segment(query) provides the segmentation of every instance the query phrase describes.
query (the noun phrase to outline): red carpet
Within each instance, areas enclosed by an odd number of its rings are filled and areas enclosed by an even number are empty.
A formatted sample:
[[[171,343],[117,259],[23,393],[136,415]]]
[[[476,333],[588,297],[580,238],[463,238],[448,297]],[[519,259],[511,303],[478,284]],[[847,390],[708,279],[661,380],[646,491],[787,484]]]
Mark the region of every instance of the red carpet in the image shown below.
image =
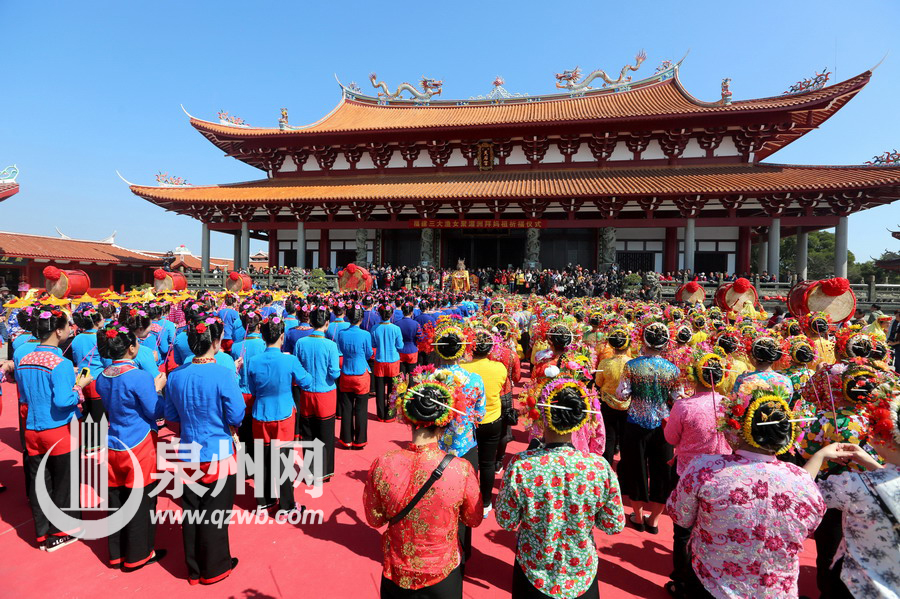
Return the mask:
[[[30,509],[26,501],[17,426],[15,391],[11,385],[3,385],[3,412],[0,418],[0,479],[9,489],[0,495],[0,577],[5,598],[126,596],[151,597],[281,598],[286,597],[345,598],[377,597],[381,570],[380,534],[365,523],[362,507],[362,488],[371,460],[410,438],[407,428],[399,424],[382,424],[370,418],[368,447],[362,452],[337,450],[337,473],[332,482],[325,484],[323,496],[313,500],[298,488],[297,501],[325,513],[325,524],[264,524],[231,525],[231,551],[241,562],[230,578],[209,587],[187,585],[180,529],[170,523],[159,527],[156,546],[170,551],[165,560],[128,575],[106,567],[107,552],[105,540],[78,542],[49,554],[36,549]],[[671,521],[663,516],[658,536],[627,529],[615,536],[596,534],[601,556],[600,574],[603,599],[630,597],[661,598],[669,596],[662,587],[671,568]],[[473,534],[474,555],[466,569],[465,598],[490,599],[509,595],[513,554],[514,534],[500,530],[492,514]],[[802,558],[800,593],[815,598],[814,544],[809,540]],[[238,508],[252,509],[256,501],[251,497],[237,497]],[[524,433],[517,430],[517,441],[508,448],[513,453],[524,448]],[[163,497],[158,509],[172,508],[172,501]]]

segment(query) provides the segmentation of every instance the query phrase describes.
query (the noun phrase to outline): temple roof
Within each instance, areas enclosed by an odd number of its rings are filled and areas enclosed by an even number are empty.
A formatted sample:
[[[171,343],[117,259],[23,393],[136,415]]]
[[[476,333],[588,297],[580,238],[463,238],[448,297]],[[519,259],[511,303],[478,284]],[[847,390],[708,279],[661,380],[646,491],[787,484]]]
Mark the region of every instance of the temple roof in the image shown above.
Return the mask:
[[[18,193],[19,189],[19,185],[16,183],[0,183],[0,201],[4,200]]]
[[[150,265],[160,263],[157,258],[117,246],[115,244],[97,241],[66,239],[10,232],[0,232],[0,256],[7,256],[36,259],[67,260],[101,263],[122,263],[136,265]]]
[[[341,201],[488,199],[561,199],[605,196],[628,197],[710,194],[756,194],[838,192],[900,186],[900,167],[808,166],[765,164],[742,164],[738,165],[691,167],[615,167],[600,169],[446,173],[358,176],[352,178],[314,177],[295,179],[271,179],[226,185],[165,187],[131,185],[132,193],[157,204],[182,203],[236,204]]]
[[[221,140],[234,140],[276,136],[289,139],[320,134],[336,134],[358,132],[464,129],[541,124],[550,125],[662,119],[695,116],[723,116],[770,111],[799,111],[825,108],[827,113],[816,116],[813,127],[828,118],[870,81],[871,71],[821,89],[788,95],[723,103],[699,101],[686,91],[679,80],[678,67],[624,87],[587,91],[580,95],[552,94],[547,96],[480,101],[430,101],[426,103],[403,100],[381,102],[376,98],[351,94],[345,89],[342,99],[328,115],[313,124],[288,129],[228,126],[191,117],[190,123],[201,132]]]

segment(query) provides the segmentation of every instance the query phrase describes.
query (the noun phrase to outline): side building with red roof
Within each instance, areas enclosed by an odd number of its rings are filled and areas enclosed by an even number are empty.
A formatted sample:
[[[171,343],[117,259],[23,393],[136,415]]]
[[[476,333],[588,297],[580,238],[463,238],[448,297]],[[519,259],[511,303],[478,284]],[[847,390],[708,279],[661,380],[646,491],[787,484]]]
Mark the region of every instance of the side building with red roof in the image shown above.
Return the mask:
[[[139,285],[152,282],[152,270],[162,264],[160,258],[118,246],[111,240],[95,241],[60,238],[10,232],[0,232],[0,286],[7,286],[12,293],[23,292],[32,287],[46,287],[42,270],[50,265],[66,270],[83,270],[91,279],[91,289],[104,290],[111,287],[117,291]]]

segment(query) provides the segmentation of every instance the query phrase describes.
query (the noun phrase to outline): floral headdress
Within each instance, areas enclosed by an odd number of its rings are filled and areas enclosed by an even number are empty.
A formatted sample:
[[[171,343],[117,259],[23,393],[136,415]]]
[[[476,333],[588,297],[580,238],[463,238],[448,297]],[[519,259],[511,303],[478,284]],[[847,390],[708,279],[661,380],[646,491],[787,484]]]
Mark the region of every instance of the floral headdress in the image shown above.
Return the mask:
[[[431,366],[416,368],[412,374],[413,384],[408,387],[404,384],[398,391],[395,399],[396,411],[405,421],[415,427],[433,426],[444,427],[453,421],[462,422],[469,420],[474,423],[476,418],[474,410],[466,409],[475,403],[476,399],[475,391],[466,387],[468,380],[465,375],[446,369],[436,369]],[[440,413],[436,420],[422,421],[410,413],[409,402],[415,400],[425,403],[427,407],[432,407]],[[435,393],[440,399],[435,400],[422,397],[427,388],[433,390],[428,394]]]
[[[826,329],[830,329],[832,322],[831,318],[825,311],[818,311],[818,312],[806,314],[799,318],[801,324],[805,330],[812,332],[816,331],[815,327],[818,323],[825,322]]]
[[[728,381],[727,372],[732,366],[732,361],[721,348],[716,347],[711,352],[703,348],[698,348],[692,353],[690,361],[682,370],[689,385],[697,391],[713,390],[712,373],[717,370],[722,373],[722,377],[715,387],[721,393],[725,390],[721,388]]]
[[[861,326],[857,325],[850,326],[841,328],[835,335],[835,346],[841,357],[848,358],[864,358],[868,356],[874,344],[872,337],[863,331]]]
[[[791,336],[787,339],[789,346],[789,354],[792,361],[796,363],[803,363],[798,358],[798,352],[804,349],[811,352],[812,358],[808,363],[812,363],[816,361],[818,357],[818,351],[815,344],[811,343],[809,339],[804,335]]]
[[[721,404],[721,415],[718,428],[733,446],[737,446],[739,438],[754,448],[763,449],[752,436],[752,425],[757,411],[764,406],[780,407],[788,420],[795,418],[790,407],[791,394],[785,386],[751,377],[744,381],[735,393],[725,399]],[[798,422],[790,422],[791,434],[789,441],[775,451],[776,455],[784,454],[793,446],[799,431]]]
[[[871,402],[863,412],[869,422],[870,438],[894,449],[900,449],[900,388],[897,381],[892,381],[881,384],[871,393]]]

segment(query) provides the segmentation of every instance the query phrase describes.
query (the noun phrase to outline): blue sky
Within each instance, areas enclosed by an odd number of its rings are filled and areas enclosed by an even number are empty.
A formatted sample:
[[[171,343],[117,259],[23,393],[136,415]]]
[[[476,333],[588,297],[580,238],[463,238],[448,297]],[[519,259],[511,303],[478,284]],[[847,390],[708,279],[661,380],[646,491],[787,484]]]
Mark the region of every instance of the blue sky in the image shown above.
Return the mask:
[[[201,2],[141,1],[39,2],[0,0],[4,51],[0,166],[19,165],[21,193],[0,204],[1,229],[54,236],[54,227],[75,238],[102,238],[117,230],[117,243],[130,248],[164,250],[183,243],[199,254],[199,223],[167,212],[132,195],[115,174],[116,168],[134,183],[152,184],[159,169],[199,185],[258,179],[262,172],[225,156],[188,125],[179,103],[198,117],[214,120],[217,109],[226,110],[255,125],[276,126],[280,107],[289,107],[292,125],[313,122],[332,109],[340,97],[333,75],[368,88],[367,74],[373,70],[392,86],[424,75],[444,80],[444,98],[466,98],[489,91],[495,75],[503,75],[509,90],[537,94],[552,90],[553,74],[567,68],[618,70],[643,47],[649,56],[637,78],[649,74],[662,59],[676,60],[690,50],[680,74],[687,88],[700,99],[718,100],[720,79],[731,76],[734,100],[781,94],[792,83],[825,67],[834,72],[832,80],[843,80],[871,68],[890,52],[869,85],[831,120],[768,160],[787,163],[858,164],[900,144],[896,100],[900,95],[899,7],[895,2],[780,1],[726,2],[537,2],[529,1],[459,2]],[[900,209],[888,205],[851,217],[850,249],[861,259],[898,247],[885,228],[900,225]],[[232,237],[213,234],[213,255],[229,255]]]

